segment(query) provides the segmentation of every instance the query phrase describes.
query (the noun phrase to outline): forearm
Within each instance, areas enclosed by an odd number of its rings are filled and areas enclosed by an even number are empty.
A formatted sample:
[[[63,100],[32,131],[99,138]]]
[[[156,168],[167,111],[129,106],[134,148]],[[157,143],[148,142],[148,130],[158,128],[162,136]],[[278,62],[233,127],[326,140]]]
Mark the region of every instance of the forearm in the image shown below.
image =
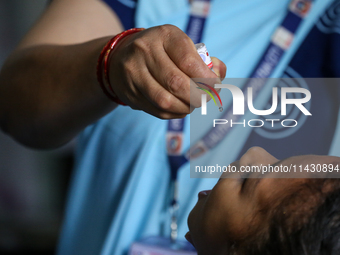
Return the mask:
[[[105,95],[98,84],[96,76],[96,67],[99,54],[109,37],[81,44],[68,46],[46,45],[41,45],[20,49],[13,53],[5,64],[0,75],[0,127],[20,142],[31,147],[42,148],[57,147],[72,139],[78,132],[115,108],[116,104],[110,101]]]

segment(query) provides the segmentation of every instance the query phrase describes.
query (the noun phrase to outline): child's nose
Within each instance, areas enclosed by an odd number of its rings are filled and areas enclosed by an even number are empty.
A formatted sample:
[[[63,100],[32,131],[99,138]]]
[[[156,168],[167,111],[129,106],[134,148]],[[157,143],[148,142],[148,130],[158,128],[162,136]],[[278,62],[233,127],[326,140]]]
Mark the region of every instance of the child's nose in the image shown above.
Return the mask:
[[[279,160],[269,153],[264,149],[260,147],[252,147],[241,157],[240,161],[240,165],[252,165],[269,164],[273,164]]]

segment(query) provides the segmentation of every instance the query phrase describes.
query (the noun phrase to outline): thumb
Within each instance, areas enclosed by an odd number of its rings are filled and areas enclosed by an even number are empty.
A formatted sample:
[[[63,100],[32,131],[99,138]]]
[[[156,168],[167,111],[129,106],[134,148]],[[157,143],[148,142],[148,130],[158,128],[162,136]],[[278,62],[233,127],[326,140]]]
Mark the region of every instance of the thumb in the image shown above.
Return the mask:
[[[220,60],[219,59],[215,57],[211,57],[211,59],[213,63],[213,67],[214,71],[218,77],[222,80],[225,78],[227,69],[226,65]]]

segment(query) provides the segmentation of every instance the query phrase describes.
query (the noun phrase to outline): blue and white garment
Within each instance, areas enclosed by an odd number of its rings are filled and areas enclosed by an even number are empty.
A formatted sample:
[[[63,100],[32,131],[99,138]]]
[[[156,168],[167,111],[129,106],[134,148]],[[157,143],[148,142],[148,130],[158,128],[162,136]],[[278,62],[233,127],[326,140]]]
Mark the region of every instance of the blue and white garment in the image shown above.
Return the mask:
[[[300,124],[301,128],[297,129],[281,129],[273,131],[261,129],[254,130],[249,137],[240,154],[241,156],[249,147],[256,146],[260,146],[266,149],[278,158],[284,158],[295,155],[304,154],[312,154],[325,155],[329,153],[333,140],[338,120],[338,114],[340,99],[340,86],[326,84],[323,86],[319,85],[313,84],[299,84],[299,86],[307,88],[314,97],[308,107],[313,110],[313,118],[307,118],[302,113],[297,117]],[[335,1],[316,23],[295,54],[285,71],[283,77],[299,78],[302,77],[314,78],[323,77],[329,78],[340,77],[340,1]],[[293,110],[290,114],[297,114]],[[275,115],[279,119],[283,116]],[[290,150],[281,149],[290,147]],[[289,119],[289,115],[283,117]]]
[[[169,169],[165,145],[165,136],[167,123],[140,111],[135,111],[127,107],[120,106],[96,123],[86,128],[79,138],[75,170],[69,195],[65,220],[57,253],[62,255],[87,254],[117,255],[126,254],[131,243],[145,236],[163,234],[163,229],[169,226],[163,226],[169,178]],[[210,54],[223,60],[228,67],[228,77],[248,77],[268,43],[273,32],[280,23],[286,12],[290,0],[255,0],[247,1],[225,0],[213,0],[203,37],[203,41],[208,47]],[[299,31],[292,47],[284,57],[273,76],[278,77],[283,75],[308,77],[321,75],[332,76],[339,76],[339,38],[338,30],[329,21],[326,15],[331,0],[318,0]],[[126,29],[133,27],[148,27],[165,24],[173,24],[184,30],[186,25],[190,6],[187,0],[141,0],[137,3],[131,0],[108,0],[107,2],[117,13]],[[179,175],[179,236],[183,237],[187,230],[187,217],[197,200],[197,194],[200,190],[212,189],[217,179],[190,179],[189,164],[181,168]],[[281,139],[275,138],[267,138],[256,133],[245,134],[241,129],[236,129],[233,133],[221,142],[213,153],[224,153],[225,164],[232,163],[246,146],[256,145],[263,146],[279,158],[286,156],[275,150],[275,144]],[[316,135],[322,134],[328,144],[320,145],[322,153],[327,154],[330,147],[336,124],[331,118],[337,118],[338,102],[338,92],[325,89],[323,99],[327,102],[331,101],[327,114],[319,116],[329,124],[316,128]],[[189,125],[185,125],[185,134],[184,149],[189,147]],[[299,143],[300,136],[291,133],[295,143]],[[339,15],[331,20],[339,27]],[[200,123],[201,129],[207,131],[208,124]],[[325,69],[326,58],[333,64]],[[319,88],[313,88],[312,93],[321,93]],[[298,149],[292,153],[304,153]],[[334,1],[338,7],[340,1]],[[297,132],[303,132],[304,126]],[[229,150],[231,143],[234,150]]]

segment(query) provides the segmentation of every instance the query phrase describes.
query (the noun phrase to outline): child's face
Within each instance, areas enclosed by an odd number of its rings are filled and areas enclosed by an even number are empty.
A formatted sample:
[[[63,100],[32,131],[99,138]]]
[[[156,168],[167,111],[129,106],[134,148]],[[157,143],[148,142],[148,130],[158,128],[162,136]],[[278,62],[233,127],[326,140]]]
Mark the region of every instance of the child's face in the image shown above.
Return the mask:
[[[187,234],[187,238],[193,243],[197,250],[199,255],[204,254],[227,254],[228,246],[233,245],[227,240],[236,240],[248,236],[254,236],[268,227],[270,209],[275,207],[281,200],[297,191],[303,185],[310,181],[305,174],[293,179],[275,178],[279,176],[268,173],[264,178],[254,178],[260,174],[252,174],[245,179],[238,173],[228,179],[224,173],[212,191],[200,192],[198,202],[189,215],[188,222],[190,232]],[[239,170],[241,166],[267,165],[300,166],[304,167],[308,164],[340,164],[339,158],[328,156],[320,156],[310,155],[293,157],[280,161],[267,152],[263,149],[258,147],[253,147],[244,154],[240,160],[233,163]]]

